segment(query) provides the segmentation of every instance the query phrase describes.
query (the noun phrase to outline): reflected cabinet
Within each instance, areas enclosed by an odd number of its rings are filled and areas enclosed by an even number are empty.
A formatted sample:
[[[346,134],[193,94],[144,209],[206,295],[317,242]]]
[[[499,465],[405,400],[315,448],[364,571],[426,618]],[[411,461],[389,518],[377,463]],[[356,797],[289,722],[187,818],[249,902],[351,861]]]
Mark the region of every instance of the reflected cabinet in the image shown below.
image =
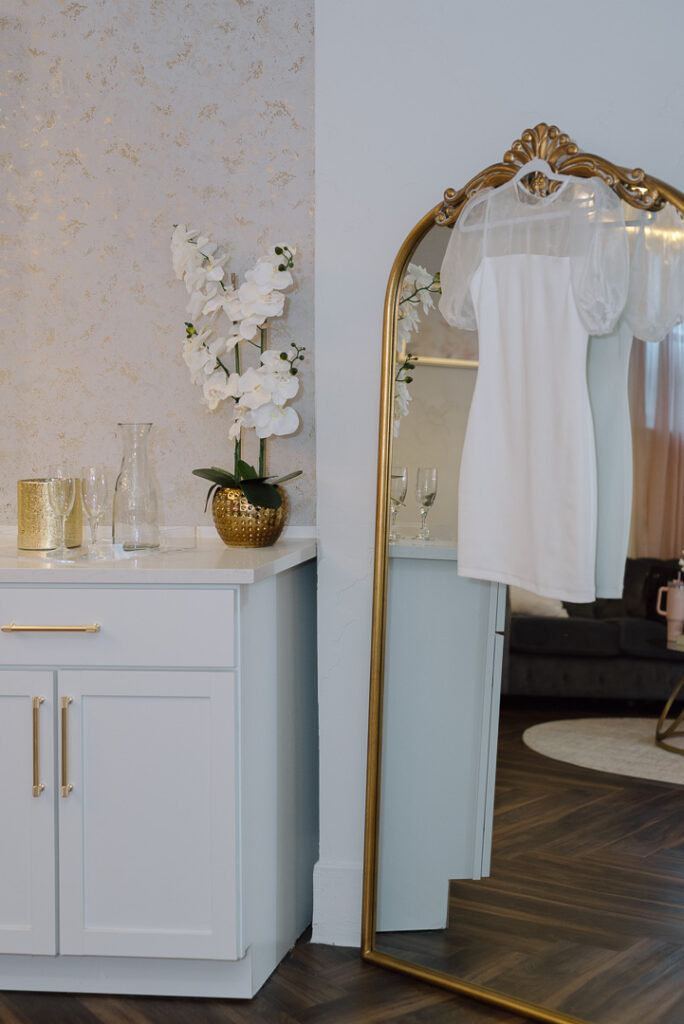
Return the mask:
[[[500,699],[507,672],[512,572],[474,571],[470,535],[481,519],[488,537],[518,514],[511,494],[520,475],[534,475],[544,488],[540,460],[556,442],[562,467],[564,438],[583,432],[583,457],[599,483],[587,496],[600,507],[588,524],[611,565],[596,568],[596,593],[617,601],[628,548],[632,481],[629,430],[628,369],[632,336],[656,343],[684,319],[684,194],[640,169],[629,169],[581,149],[557,127],[543,123],[522,133],[500,160],[453,189],[410,230],[391,268],[385,300],[380,417],[368,759],[362,953],[367,960],[535,1019],[563,1024],[660,1024],[684,1018],[684,999],[676,978],[684,955],[684,902],[679,867],[684,846],[684,815],[674,812],[682,788],[663,781],[621,782],[617,775],[563,764],[526,748],[521,734],[535,714]],[[542,346],[538,364],[521,375],[518,350],[491,346],[490,303],[478,306],[478,290],[502,251],[492,247],[486,267],[459,281],[457,259],[443,260],[456,224],[470,246],[469,230],[492,231],[483,211],[495,196],[514,252],[533,253],[522,276],[499,274],[495,287],[507,289],[532,323],[547,292],[519,290],[558,259],[575,302],[554,334],[579,348],[572,383],[564,369],[561,388],[575,388],[576,396],[555,419],[550,378],[559,368]],[[536,564],[541,615],[571,615],[562,602],[591,601],[591,593],[567,597],[577,557],[569,546],[576,532],[574,493],[554,505],[551,528],[538,501],[516,535],[517,550],[502,553],[501,561],[533,561],[543,535],[568,580]],[[515,385],[500,392],[523,412],[507,410],[519,450],[527,402],[545,402],[549,437],[530,437],[512,472],[500,454],[509,440],[482,429],[500,410],[484,409],[494,357],[503,361],[497,372]],[[546,249],[529,248],[524,210],[544,208]],[[573,218],[578,205],[584,222],[565,249],[556,248],[559,226]],[[615,336],[587,362],[591,334]],[[478,495],[478,463],[499,467]],[[425,531],[425,497],[419,485],[427,476],[435,481]],[[581,717],[577,710],[546,705],[550,717]],[[586,384],[593,362],[600,366],[603,389]],[[589,229],[600,213],[606,229],[599,242]],[[638,277],[635,238],[649,284]],[[614,326],[607,325],[606,298],[615,304]],[[450,300],[438,307],[447,272]],[[478,408],[477,449],[470,410]],[[612,259],[611,279],[597,284]],[[579,287],[593,306],[582,310]],[[455,292],[463,312],[451,315]],[[484,449],[499,444],[496,459]]]

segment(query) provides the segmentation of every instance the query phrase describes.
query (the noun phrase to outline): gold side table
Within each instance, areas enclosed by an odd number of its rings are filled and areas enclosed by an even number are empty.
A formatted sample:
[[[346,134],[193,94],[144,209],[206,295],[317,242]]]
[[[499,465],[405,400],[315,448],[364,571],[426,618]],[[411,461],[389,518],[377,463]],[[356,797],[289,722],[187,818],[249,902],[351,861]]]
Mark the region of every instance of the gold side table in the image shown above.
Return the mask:
[[[679,737],[684,738],[684,731],[677,731],[684,720],[684,707],[677,717],[667,725],[668,715],[672,706],[684,684],[684,676],[675,684],[675,685],[662,711],[656,727],[655,743],[667,750],[684,756],[684,746],[674,745],[665,741],[670,738]]]

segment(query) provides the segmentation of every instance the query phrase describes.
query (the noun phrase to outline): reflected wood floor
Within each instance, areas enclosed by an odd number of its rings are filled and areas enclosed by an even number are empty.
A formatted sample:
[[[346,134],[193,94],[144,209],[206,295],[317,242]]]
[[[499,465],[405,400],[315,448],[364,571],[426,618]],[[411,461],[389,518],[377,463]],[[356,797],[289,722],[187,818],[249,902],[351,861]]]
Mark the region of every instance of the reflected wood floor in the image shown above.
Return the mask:
[[[536,722],[570,715],[511,710],[502,712],[498,758],[492,877],[478,882],[452,881],[450,896],[450,925],[447,931],[385,935],[377,945],[385,952],[413,951],[413,959],[474,982],[600,1024],[672,1024],[684,1022],[684,787],[596,772],[544,758],[525,747],[520,736],[526,727]]]

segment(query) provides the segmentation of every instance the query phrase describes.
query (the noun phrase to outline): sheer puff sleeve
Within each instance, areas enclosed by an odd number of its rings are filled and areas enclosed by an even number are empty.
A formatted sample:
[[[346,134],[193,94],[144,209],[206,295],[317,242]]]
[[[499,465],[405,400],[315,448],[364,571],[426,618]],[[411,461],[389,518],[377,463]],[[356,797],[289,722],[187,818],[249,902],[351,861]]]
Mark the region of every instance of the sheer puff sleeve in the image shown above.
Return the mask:
[[[492,193],[494,189],[488,189],[477,195],[478,203],[467,203],[453,227],[440,272],[440,281],[442,293],[439,303],[439,310],[448,323],[461,329],[472,331],[477,330],[477,323],[470,290],[472,278],[482,259],[483,253],[483,226],[487,203],[478,200],[487,193]]]
[[[577,188],[576,204],[570,215],[570,240],[571,276],[575,303],[582,323],[589,335],[604,335],[612,332],[625,308],[630,287],[630,257],[628,236],[625,226],[621,200],[601,179],[593,178],[586,182],[586,188]]]
[[[648,342],[659,342],[678,324],[684,321],[684,222],[674,207],[669,203],[655,215],[631,209],[629,232],[632,256],[630,291],[625,312],[625,319],[635,337]]]

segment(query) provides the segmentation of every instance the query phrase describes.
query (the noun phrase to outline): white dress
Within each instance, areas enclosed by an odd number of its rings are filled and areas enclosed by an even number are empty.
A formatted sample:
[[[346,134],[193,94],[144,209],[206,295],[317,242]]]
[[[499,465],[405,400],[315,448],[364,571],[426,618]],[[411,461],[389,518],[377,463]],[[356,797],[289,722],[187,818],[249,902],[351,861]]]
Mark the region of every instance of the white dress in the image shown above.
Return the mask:
[[[594,423],[597,463],[598,511],[596,571],[596,595],[605,598],[621,598],[630,533],[633,481],[633,460],[628,388],[629,363],[633,336],[648,342],[660,342],[684,316],[684,223],[672,206],[668,205],[656,214],[644,213],[625,204],[623,209],[630,245],[630,285],[625,309],[615,330],[608,336],[590,338],[587,369],[589,392]]]
[[[623,316],[611,335],[589,338],[587,370],[588,386],[594,426],[597,467],[597,545],[595,578],[596,596],[600,598],[621,598],[630,535],[633,480],[633,464],[628,382],[629,366],[633,337],[632,330]]]
[[[490,190],[471,199],[455,224],[441,271],[442,297],[439,308],[450,324],[479,331],[479,369],[465,437],[459,485],[458,570],[461,575],[509,583],[541,595],[576,602],[592,601],[595,596],[597,489],[594,431],[586,378],[588,336],[612,332],[624,306],[629,283],[629,252],[620,201],[600,179],[569,179],[547,198],[533,197],[517,182]]]

